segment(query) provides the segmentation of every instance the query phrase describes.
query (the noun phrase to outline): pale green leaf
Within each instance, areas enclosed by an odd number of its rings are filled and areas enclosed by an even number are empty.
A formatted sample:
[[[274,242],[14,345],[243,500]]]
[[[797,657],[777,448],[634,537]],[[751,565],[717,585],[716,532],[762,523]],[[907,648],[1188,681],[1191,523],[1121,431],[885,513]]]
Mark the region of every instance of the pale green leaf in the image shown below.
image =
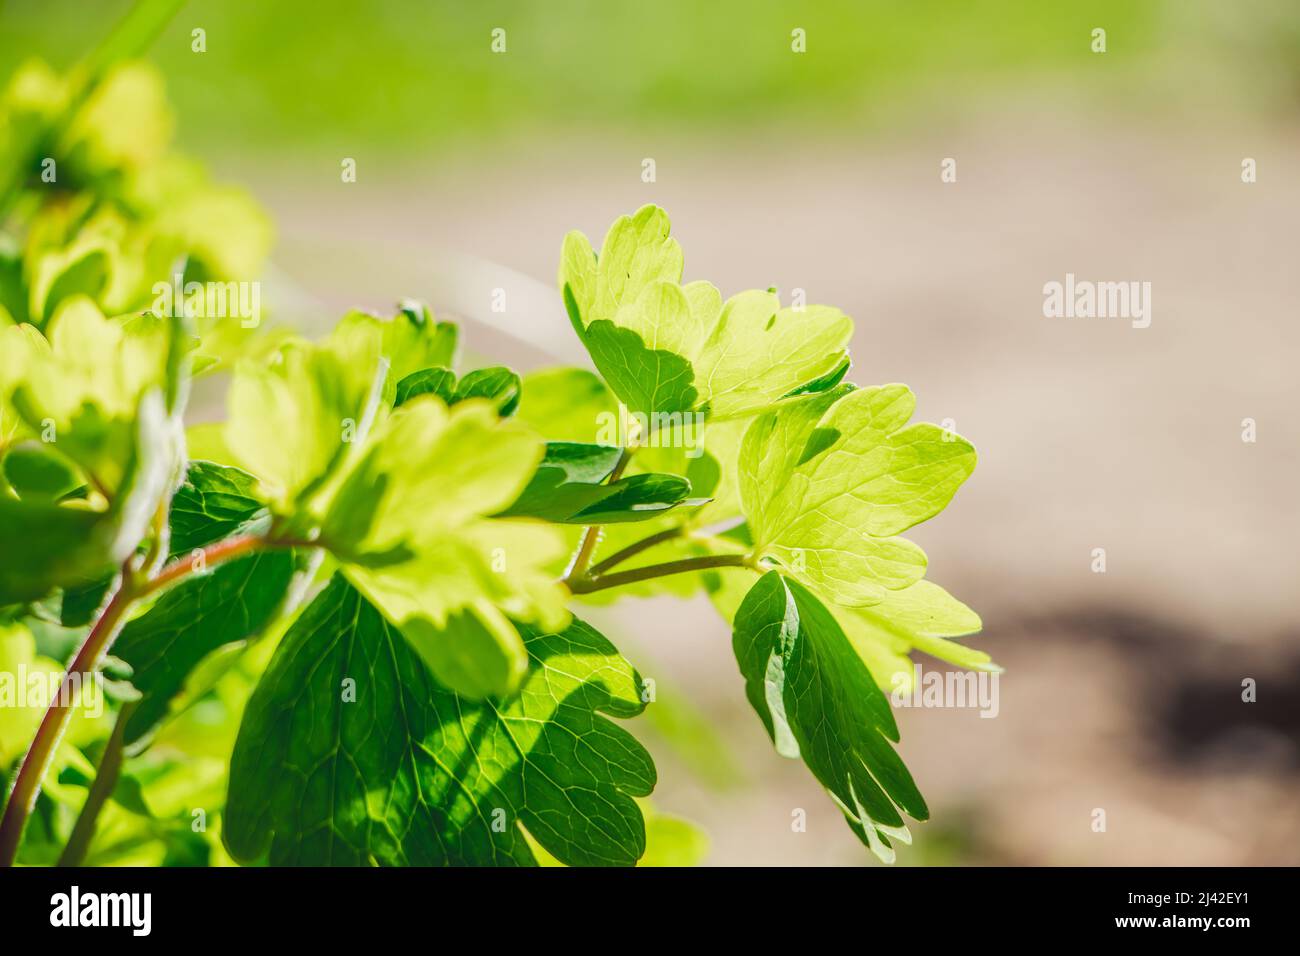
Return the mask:
[[[318,345],[296,340],[284,344],[268,362],[243,361],[237,365],[228,395],[228,418],[225,428],[226,444],[238,464],[259,478],[262,497],[279,513],[290,515],[312,505],[312,497],[333,478],[353,445],[362,443],[375,415],[386,371],[382,362],[382,332],[377,321],[361,317],[341,325],[337,333]]]
[[[966,440],[929,424],[906,425],[916,401],[906,386],[894,385],[853,390],[846,386],[789,403],[756,419],[747,432],[740,453],[741,493],[757,556],[773,559],[840,606],[859,607],[880,602],[889,591],[907,587],[923,577],[927,561],[920,548],[896,534],[940,512],[975,466],[975,450]]]
[[[782,309],[774,292],[745,291],[724,303],[718,290],[704,281],[681,286],[682,259],[680,247],[669,236],[669,221],[661,209],[646,205],[632,217],[622,216],[611,228],[598,258],[583,235],[570,232],[562,249],[559,280],[572,323],[613,392],[633,411],[647,415],[695,412],[718,420],[749,416],[796,392],[826,385],[842,374],[848,362],[845,346],[852,334],[852,321],[837,310],[822,305]]]
[[[343,573],[423,651],[440,679],[463,694],[509,693],[522,675],[523,647],[500,612],[555,628],[566,620],[563,591],[548,569],[564,553],[564,541],[548,527],[523,521],[487,519],[517,499],[543,455],[543,444],[527,427],[499,419],[496,408],[484,399],[470,399],[449,409],[433,395],[422,395],[407,402],[378,427],[365,451],[344,479],[322,525],[322,540],[343,563]],[[430,641],[448,641],[448,648],[428,650]]]

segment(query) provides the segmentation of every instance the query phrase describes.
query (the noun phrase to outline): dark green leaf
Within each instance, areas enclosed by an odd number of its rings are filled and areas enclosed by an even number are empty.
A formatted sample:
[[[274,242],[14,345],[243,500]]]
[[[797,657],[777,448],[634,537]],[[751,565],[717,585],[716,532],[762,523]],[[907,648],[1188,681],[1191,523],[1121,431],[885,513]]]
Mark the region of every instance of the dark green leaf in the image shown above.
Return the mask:
[[[536,473],[519,497],[501,516],[536,517],[555,522],[577,524],[603,524],[646,520],[679,505],[700,503],[689,498],[692,489],[690,480],[679,476],[662,474],[635,474],[610,484],[601,483],[613,469],[621,453],[617,447],[567,442],[547,443],[546,454]]]
[[[517,409],[521,393],[521,381],[516,373],[504,367],[489,367],[469,372],[458,382],[454,373],[447,368],[427,368],[412,373],[399,380],[396,390],[396,406],[401,405],[420,394],[436,394],[447,406],[472,398],[484,398],[494,402],[501,416],[508,417]]]
[[[585,334],[585,342],[593,360],[615,393],[633,410],[647,415],[687,413],[695,407],[698,395],[694,385],[695,371],[689,362],[676,353],[667,350],[650,348],[639,334],[630,329],[620,327],[609,321],[601,320],[588,324]]]
[[[132,683],[143,696],[128,720],[125,739],[128,746],[142,739],[166,716],[170,702],[181,689],[187,676],[203,658],[220,647],[256,636],[273,618],[288,590],[296,567],[291,552],[263,552],[219,566],[210,573],[193,576],[164,594],[148,612],[128,623],[114,646],[114,654],[133,668]]]
[[[183,555],[235,533],[263,513],[263,505],[255,498],[256,478],[240,469],[205,461],[193,461],[189,463],[185,481],[173,496],[170,513],[172,556]]]
[[[620,447],[574,442],[548,442],[540,468],[559,469],[563,474],[563,480],[567,482],[594,484],[600,482],[612,472],[623,451]]]
[[[59,623],[65,627],[77,627],[89,624],[103,604],[116,575],[111,574],[84,586],[64,588],[62,595]]]
[[[403,378],[397,385],[396,398],[396,405],[399,406],[420,394],[435,394],[450,406],[455,400],[455,391],[456,375],[448,368],[430,368],[415,372]]]
[[[749,698],[782,756],[801,758],[841,808],[855,833],[883,860],[893,860],[890,837],[910,841],[899,808],[919,821],[928,818],[928,810],[907,769],[890,744],[900,739],[888,702],[830,612],[804,587],[772,570],[753,586],[735,615],[733,645]]]
[[[655,516],[680,504],[703,504],[703,500],[690,500],[691,484],[685,477],[663,474],[634,474],[604,487],[606,493],[567,520],[574,523],[601,524],[642,520]]]
[[[500,414],[504,417],[509,417],[518,408],[521,392],[521,380],[514,371],[503,367],[491,367],[474,370],[466,374],[457,385],[456,402],[476,397],[485,398],[496,403]]]
[[[255,637],[274,617],[290,587],[296,564],[294,556],[286,551],[255,554],[189,578],[164,594],[146,613],[128,623],[114,646],[114,654],[132,668],[131,682],[144,695],[127,722],[126,743],[138,743],[166,715],[170,702],[179,692],[189,674],[202,659],[222,646]],[[172,499],[173,556],[182,556],[244,529],[262,512],[262,505],[252,497],[256,479],[239,469],[208,462],[191,462],[185,482]]]
[[[651,758],[632,736],[599,714],[630,718],[643,710],[639,677],[602,636],[579,620],[557,635],[521,627],[531,667],[519,694],[505,701],[467,701],[440,687],[400,633],[338,576],[287,633],[246,709],[232,760],[224,836],[232,855],[245,862],[268,858],[271,864],[326,865],[533,864],[521,826],[548,852],[569,865],[631,865],[645,851],[645,826],[634,797],[649,794],[656,780]]]

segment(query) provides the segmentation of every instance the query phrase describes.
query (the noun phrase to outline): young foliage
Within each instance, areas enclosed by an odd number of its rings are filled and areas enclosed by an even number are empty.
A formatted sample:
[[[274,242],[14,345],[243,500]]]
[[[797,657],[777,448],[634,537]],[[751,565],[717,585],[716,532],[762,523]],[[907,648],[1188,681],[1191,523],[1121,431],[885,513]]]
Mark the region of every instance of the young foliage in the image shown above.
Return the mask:
[[[975,466],[975,450],[966,440],[926,423],[905,426],[916,404],[913,394],[903,385],[855,389],[845,385],[759,417],[747,432],[740,453],[741,493],[753,540],[753,554],[774,559],[819,593],[842,607],[863,607],[881,602],[887,594],[915,583],[925,574],[926,558],[922,549],[896,534],[939,513]]]
[[[774,292],[749,291],[734,296],[724,304],[717,288],[704,281],[681,285],[683,258],[679,244],[669,236],[669,219],[661,208],[645,205],[633,215],[620,217],[608,231],[598,257],[583,233],[571,232],[564,240],[559,279],[572,324],[615,394],[631,409],[642,414],[700,412],[718,420],[746,416],[819,379],[847,368],[846,344],[852,332],[852,322],[838,310],[820,306],[782,309]]]
[[[884,693],[918,650],[969,668],[995,669],[988,657],[952,640],[980,629],[975,613],[924,578],[926,556],[899,534],[942,510],[975,467],[975,451],[963,438],[911,419],[916,399],[903,385],[859,388],[844,382],[853,322],[831,306],[783,306],[774,289],[724,296],[707,281],[682,282],[684,259],[663,210],[649,205],[611,225],[599,253],[576,231],[563,239],[559,294],[600,375],[567,368],[521,376],[503,366],[456,372],[457,328],[407,300],[388,318],[352,311],[320,342],[192,315],[194,299],[160,307],[148,293],[158,279],[252,277],[266,250],[269,229],[256,206],[165,151],[171,125],[154,71],[124,59],[164,22],[170,1],[152,0],[67,79],[35,63],[21,68],[0,103],[0,215],[0,274],[0,671],[72,655],[66,680],[104,670],[111,715],[97,720],[68,705],[0,710],[0,770],[12,771],[0,831],[0,862],[199,862],[233,858],[275,864],[629,864],[698,859],[703,838],[643,803],[657,779],[649,753],[611,718],[635,718],[651,698],[631,664],[571,607],[617,594],[687,594],[706,587],[728,620],[746,693],[782,756],[801,757],[869,848],[884,860],[928,809],[896,751],[898,733]],[[220,364],[232,371],[223,423],[183,430],[190,380]],[[186,830],[183,807],[166,789],[204,800],[222,820],[209,837]],[[54,184],[37,181],[38,157],[50,155],[65,172]],[[633,420],[615,436],[601,422]]]

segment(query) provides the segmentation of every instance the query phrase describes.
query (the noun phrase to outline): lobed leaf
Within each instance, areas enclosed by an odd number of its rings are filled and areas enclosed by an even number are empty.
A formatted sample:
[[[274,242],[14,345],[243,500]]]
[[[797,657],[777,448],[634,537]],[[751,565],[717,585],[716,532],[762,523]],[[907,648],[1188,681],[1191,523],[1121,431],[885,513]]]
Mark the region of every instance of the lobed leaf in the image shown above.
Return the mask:
[[[519,403],[521,384],[519,376],[511,370],[503,367],[490,367],[471,371],[458,381],[450,368],[429,368],[411,373],[397,383],[395,405],[399,406],[420,394],[435,394],[448,406],[473,398],[482,398],[493,402],[502,418],[513,414]]]
[[[534,862],[524,830],[549,853],[568,865],[632,865],[645,850],[645,825],[634,797],[649,794],[656,781],[651,758],[632,736],[600,715],[631,717],[642,711],[639,677],[596,630],[577,620],[556,634],[520,626],[528,655],[527,678],[511,699],[465,700],[441,686],[386,618],[338,576],[289,630],[247,707],[232,759],[224,838],[233,856],[244,863],[265,859],[273,865],[528,865]]]
[[[773,559],[838,605],[855,608],[881,602],[888,592],[905,588],[923,578],[927,562],[922,549],[897,534],[941,511],[976,465],[975,449],[963,439],[930,424],[906,425],[916,401],[906,386],[892,385],[855,390],[847,386],[787,404],[756,419],[747,431],[740,452],[741,495],[757,555]]]
[[[342,482],[321,526],[322,539],[343,564],[343,573],[421,649],[438,676],[454,689],[471,697],[511,692],[522,677],[527,660],[521,641],[505,615],[561,627],[565,619],[564,592],[546,569],[564,552],[563,541],[547,527],[519,520],[489,520],[518,497],[543,454],[542,443],[523,425],[498,420],[496,409],[483,399],[466,400],[449,409],[433,395],[424,395],[408,401],[383,422]]]
[[[855,833],[882,861],[893,862],[892,838],[911,842],[900,809],[919,821],[927,819],[929,810],[906,768],[890,744],[900,739],[889,704],[831,613],[804,587],[772,570],[752,587],[735,616],[733,645],[749,698],[782,756],[801,758],[838,805]]]
[[[613,392],[633,411],[647,415],[698,412],[718,421],[752,415],[790,394],[826,387],[848,369],[845,346],[852,334],[852,322],[838,310],[822,306],[782,308],[774,292],[746,291],[724,302],[717,289],[705,281],[681,285],[683,255],[677,243],[669,237],[669,221],[663,210],[650,205],[614,221],[598,258],[582,233],[569,233],[562,248],[559,281],[572,324]]]

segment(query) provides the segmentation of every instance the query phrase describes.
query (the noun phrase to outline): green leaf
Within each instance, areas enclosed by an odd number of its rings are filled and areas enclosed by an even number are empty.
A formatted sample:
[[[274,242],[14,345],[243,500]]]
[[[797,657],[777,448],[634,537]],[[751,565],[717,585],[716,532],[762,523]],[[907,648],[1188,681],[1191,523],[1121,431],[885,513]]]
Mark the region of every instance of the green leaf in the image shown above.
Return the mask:
[[[594,525],[643,520],[656,516],[679,505],[696,505],[705,503],[707,499],[690,499],[691,483],[685,478],[674,475],[640,473],[630,475],[604,487],[607,493],[565,521]]]
[[[394,404],[399,407],[418,395],[427,394],[435,395],[448,405],[454,404],[456,391],[456,377],[454,372],[446,368],[429,368],[414,372],[398,381]]]
[[[39,360],[39,355],[49,351],[48,343],[32,325],[24,324],[0,327],[0,451],[27,435],[26,424],[12,403],[13,393],[23,381],[32,363]]]
[[[440,687],[394,627],[338,576],[287,633],[246,709],[232,760],[223,836],[231,853],[243,863],[264,859],[273,865],[526,865],[534,862],[521,826],[549,853],[569,865],[631,865],[645,850],[645,827],[634,797],[648,795],[656,781],[651,758],[632,736],[600,715],[631,717],[642,711],[639,677],[602,636],[579,620],[555,635],[521,627],[529,660],[527,677],[518,694],[506,700],[468,701]]]
[[[88,300],[79,298],[68,303],[53,319],[48,349],[28,340],[27,367],[12,394],[12,403],[30,431],[80,467],[98,491],[111,499],[123,484],[141,438],[136,415],[145,395],[155,390],[164,397],[162,415],[173,415],[181,392],[176,347],[181,333],[178,321],[152,318],[108,319]],[[179,438],[169,424],[166,439],[179,452]],[[142,440],[157,445],[156,437],[146,431]]]
[[[691,482],[685,478],[674,475],[646,473],[631,475],[609,484],[602,483],[613,469],[621,453],[619,448],[566,442],[550,442],[536,472],[516,501],[498,515],[502,517],[535,517],[554,522],[584,525],[642,521],[652,518],[682,504],[691,504]]]
[[[905,766],[890,744],[900,739],[889,704],[832,615],[809,591],[773,570],[755,584],[736,613],[733,645],[749,698],[782,757],[800,757],[837,803],[855,833],[885,862],[893,862],[892,838],[911,842],[900,809],[919,821],[928,819],[928,809]]]
[[[749,416],[786,396],[825,387],[842,377],[848,365],[845,346],[852,334],[852,321],[837,309],[821,306],[782,308],[774,292],[746,291],[724,302],[717,289],[705,281],[681,286],[682,258],[680,247],[669,236],[669,219],[659,207],[645,206],[632,217],[622,216],[611,227],[598,258],[582,233],[569,233],[562,249],[559,281],[571,321],[613,392],[633,411],[647,415],[698,412],[716,420]]]
[[[698,403],[698,394],[693,384],[695,373],[688,361],[670,350],[649,348],[636,332],[604,320],[597,320],[588,325],[585,340],[593,360],[620,400],[632,410],[647,415],[671,415],[691,412]]]
[[[63,590],[60,605],[59,624],[65,628],[75,628],[89,625],[103,606],[117,576],[114,572],[86,585],[66,587]]]
[[[10,449],[3,457],[3,470],[4,478],[19,497],[25,500],[55,503],[81,486],[83,482],[76,470],[61,456],[48,447],[34,442],[26,442]]]
[[[458,383],[456,397],[458,402],[479,396],[493,402],[502,416],[511,416],[517,409],[521,392],[521,381],[518,375],[510,369],[502,367],[491,367],[474,370],[466,374]]]
[[[934,583],[922,580],[904,589],[889,592],[880,604],[862,608],[832,608],[835,617],[880,686],[888,690],[909,691],[913,682],[913,666],[908,654],[914,649],[964,668],[993,672],[1001,671],[988,654],[949,640],[978,633],[983,626],[978,614]]]
[[[553,469],[559,472],[564,483],[595,484],[604,480],[615,468],[623,452],[621,448],[614,446],[564,441],[548,441],[545,453],[538,470]]]
[[[178,458],[179,419],[165,415],[160,391],[153,390],[141,399],[128,459],[122,468],[121,483],[106,510],[92,510],[77,500],[58,505],[42,502],[21,501],[0,496],[0,605],[38,600],[54,589],[90,585],[110,575],[142,542],[161,501],[170,489]]]
[[[132,745],[148,734],[166,716],[171,700],[180,692],[188,675],[204,657],[221,647],[255,637],[271,621],[289,589],[295,567],[294,557],[286,551],[255,554],[218,566],[209,573],[192,576],[165,593],[145,614],[128,622],[114,645],[114,655],[132,666],[131,682],[142,695],[128,721],[125,740]]]
[[[524,377],[521,401],[516,417],[551,439],[575,443],[600,442],[599,433],[603,422],[615,420],[618,408],[616,400],[599,376],[584,369],[560,367],[531,372]],[[611,436],[604,444],[616,444],[616,436]]]
[[[0,617],[0,671],[6,678],[4,706],[0,706],[0,773],[27,750],[44,715],[46,701],[43,694],[25,693],[21,681],[47,681],[62,675],[63,664],[41,653],[30,627],[22,621],[6,621]],[[49,770],[46,779],[46,792],[61,790],[58,778],[71,761],[85,761],[78,748],[103,735],[102,709],[103,699],[97,687],[91,684],[70,696],[73,711],[69,725],[56,750],[55,763]]]
[[[236,533],[265,512],[265,506],[256,498],[257,478],[237,468],[206,461],[190,461],[183,484],[175,491],[170,507],[171,557],[182,556]]]
[[[409,300],[399,303],[398,312],[389,320],[365,312],[353,311],[343,317],[332,336],[365,344],[379,333],[378,352],[389,365],[384,397],[389,405],[394,404],[398,382],[421,370],[435,367],[450,368],[454,362],[458,341],[458,328],[452,323],[436,322],[427,305]]]
[[[80,508],[25,502],[0,497],[0,606],[39,599],[56,586],[89,582],[102,576],[113,567],[115,531],[107,515]]]
[[[30,313],[41,320],[40,324],[45,326],[61,304],[74,297],[83,296],[89,300],[97,302],[108,283],[109,263],[112,253],[103,239],[96,239],[91,242],[81,242],[64,249],[45,253],[37,258],[31,285]]]
[[[343,565],[343,573],[419,647],[442,640],[455,654],[426,654],[438,677],[460,693],[473,696],[510,693],[524,673],[526,659],[521,641],[504,615],[558,627],[566,620],[565,594],[547,568],[563,554],[564,543],[552,529],[526,521],[487,519],[517,498],[543,453],[541,441],[523,425],[499,419],[495,409],[482,399],[463,402],[450,408],[431,396],[419,396],[395,411],[379,428],[353,468],[346,475],[321,527],[321,538]]]
[[[568,233],[563,242],[559,278],[571,319],[580,336],[592,321],[611,320],[624,302],[634,302],[648,286],[658,281],[680,282],[683,268],[683,256],[679,244],[669,236],[670,224],[666,213],[657,206],[644,205],[633,216],[620,216],[608,230],[598,259],[585,235],[576,231]]]
[[[438,396],[445,404],[450,405],[473,398],[483,398],[493,402],[501,416],[508,417],[517,409],[521,392],[521,382],[519,376],[511,370],[503,367],[491,367],[471,371],[458,382],[453,372],[444,368],[429,368],[412,373],[398,382],[395,403],[398,407],[417,395],[430,393]]]
[[[923,550],[896,534],[940,512],[976,465],[975,450],[967,441],[928,423],[908,425],[916,400],[904,385],[891,385],[855,390],[847,386],[787,404],[756,419],[746,433],[740,453],[741,496],[758,557],[777,560],[788,571],[842,607],[861,607],[884,601],[887,592],[908,587],[925,575],[926,559]]]
[[[227,445],[239,464],[258,477],[260,494],[277,513],[289,515],[303,509],[323,508],[326,503],[311,501],[338,471],[353,444],[363,441],[376,413],[387,372],[382,363],[383,329],[363,315],[340,325],[328,339],[318,345],[296,340],[284,344],[269,363],[246,361],[237,364],[228,397]]]
[[[163,594],[144,614],[128,622],[114,645],[114,655],[131,666],[131,682],[142,695],[128,721],[125,739],[129,746],[148,736],[165,715],[190,674],[212,651],[256,637],[274,620],[290,589],[299,560],[289,551],[261,552],[193,575]],[[171,500],[172,559],[247,529],[265,510],[251,495],[256,479],[241,470],[208,462],[192,462],[184,483]]]
[[[646,816],[647,848],[638,865],[644,867],[691,867],[701,865],[707,856],[710,844],[707,834],[696,825],[684,819],[660,812],[646,801],[641,802]]]
[[[886,693],[910,691],[913,681],[912,651],[920,651],[964,668],[994,672],[1001,670],[986,653],[951,640],[980,632],[982,625],[978,614],[931,581],[923,580],[898,591],[887,591],[882,602],[865,608],[849,608],[827,605],[876,682]],[[754,580],[748,570],[719,569],[707,576],[708,593],[716,608],[728,623],[733,621]],[[715,550],[724,548],[723,539],[714,539]]]

